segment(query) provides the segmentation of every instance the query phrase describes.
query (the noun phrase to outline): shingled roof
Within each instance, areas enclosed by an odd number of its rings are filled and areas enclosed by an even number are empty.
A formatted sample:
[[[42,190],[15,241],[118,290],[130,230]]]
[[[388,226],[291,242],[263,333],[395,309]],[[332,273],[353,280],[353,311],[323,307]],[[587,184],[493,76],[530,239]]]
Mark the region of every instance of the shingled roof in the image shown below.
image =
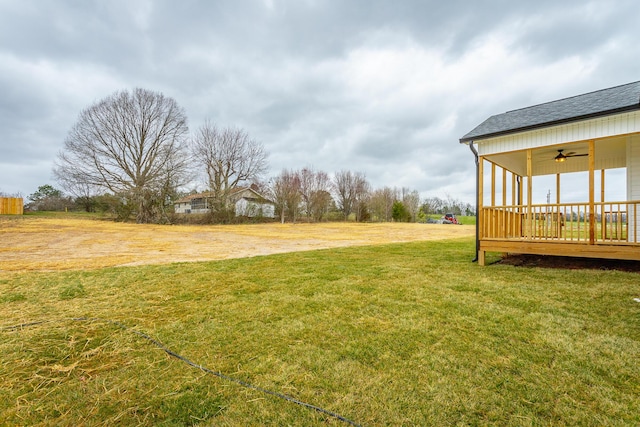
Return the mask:
[[[543,127],[575,121],[627,111],[640,109],[640,81],[631,83],[567,98],[512,111],[492,116],[461,138],[459,142],[464,143],[474,140],[481,139]]]

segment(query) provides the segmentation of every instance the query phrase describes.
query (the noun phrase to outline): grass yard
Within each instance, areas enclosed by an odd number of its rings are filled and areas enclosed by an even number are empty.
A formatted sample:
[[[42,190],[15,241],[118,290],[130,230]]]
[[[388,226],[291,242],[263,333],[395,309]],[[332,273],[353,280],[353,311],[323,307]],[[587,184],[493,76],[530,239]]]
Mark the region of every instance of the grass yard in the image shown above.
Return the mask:
[[[0,216],[0,271],[26,271],[92,269],[108,267],[171,263],[176,262],[220,260],[324,248],[369,245],[396,242],[435,240],[474,235],[475,229],[472,225],[460,226],[430,224],[386,223],[365,224],[357,223],[282,224],[278,223],[233,225],[174,225],[132,224],[101,220],[85,215],[69,214],[49,215]]]
[[[145,334],[186,358],[209,369],[336,413],[360,425],[640,425],[640,302],[640,275],[616,271],[543,269],[496,265],[481,268],[471,262],[474,246],[473,237],[453,239],[338,248],[215,261],[64,271],[2,271],[0,280],[0,421],[12,425],[349,425],[336,418],[194,368],[167,353],[136,332]]]

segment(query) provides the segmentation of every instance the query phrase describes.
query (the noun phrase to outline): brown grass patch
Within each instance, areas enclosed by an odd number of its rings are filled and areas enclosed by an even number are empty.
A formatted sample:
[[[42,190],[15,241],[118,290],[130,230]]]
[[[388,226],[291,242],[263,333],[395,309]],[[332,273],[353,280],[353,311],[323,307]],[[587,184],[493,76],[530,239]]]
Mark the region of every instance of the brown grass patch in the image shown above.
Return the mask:
[[[216,260],[327,248],[384,244],[388,243],[446,239],[473,236],[476,227],[433,224],[384,223],[370,224],[346,223],[225,225],[215,226],[193,225],[145,225],[72,218],[22,217],[0,217],[0,271],[29,271],[91,269],[116,266]]]

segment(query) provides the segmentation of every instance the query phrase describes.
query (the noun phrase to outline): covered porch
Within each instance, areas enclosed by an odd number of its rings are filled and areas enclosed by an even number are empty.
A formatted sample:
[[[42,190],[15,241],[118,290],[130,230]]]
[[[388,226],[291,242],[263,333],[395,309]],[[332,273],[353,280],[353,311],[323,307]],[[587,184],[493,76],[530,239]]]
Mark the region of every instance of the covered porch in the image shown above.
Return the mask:
[[[483,266],[485,252],[519,253],[640,260],[640,201],[614,198],[631,192],[619,190],[627,185],[626,169],[627,152],[640,142],[635,134],[490,155],[480,157],[479,166],[479,203],[478,228],[479,248],[478,261]],[[541,193],[540,188],[535,188],[535,176],[551,176],[555,189],[547,189],[547,200],[542,203],[534,201],[535,192]],[[575,200],[574,194],[563,186],[563,177],[582,187],[584,200]],[[607,191],[607,170],[617,169],[611,186],[618,187],[616,192]]]
[[[640,81],[491,116],[459,141],[469,145],[477,160],[477,261],[484,266],[486,252],[493,252],[636,260],[640,260]]]

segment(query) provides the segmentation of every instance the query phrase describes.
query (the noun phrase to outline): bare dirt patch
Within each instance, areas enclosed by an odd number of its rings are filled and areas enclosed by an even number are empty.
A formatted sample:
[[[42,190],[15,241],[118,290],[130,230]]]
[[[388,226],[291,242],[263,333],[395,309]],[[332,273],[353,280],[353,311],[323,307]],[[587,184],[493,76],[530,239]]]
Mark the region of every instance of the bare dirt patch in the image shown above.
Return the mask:
[[[475,226],[432,224],[408,224],[392,223],[370,224],[338,223],[306,224],[267,224],[216,226],[158,225],[128,224],[85,219],[34,217],[0,217],[0,271],[25,271],[91,269],[115,266],[171,263],[228,259],[297,251],[340,247],[455,238],[473,236],[475,232]]]
[[[583,269],[612,270],[632,272],[636,272],[640,273],[640,262],[636,261],[592,258],[582,258],[559,256],[548,256],[520,254],[510,254],[497,262],[497,264],[510,265],[517,267],[533,267],[576,270]]]

